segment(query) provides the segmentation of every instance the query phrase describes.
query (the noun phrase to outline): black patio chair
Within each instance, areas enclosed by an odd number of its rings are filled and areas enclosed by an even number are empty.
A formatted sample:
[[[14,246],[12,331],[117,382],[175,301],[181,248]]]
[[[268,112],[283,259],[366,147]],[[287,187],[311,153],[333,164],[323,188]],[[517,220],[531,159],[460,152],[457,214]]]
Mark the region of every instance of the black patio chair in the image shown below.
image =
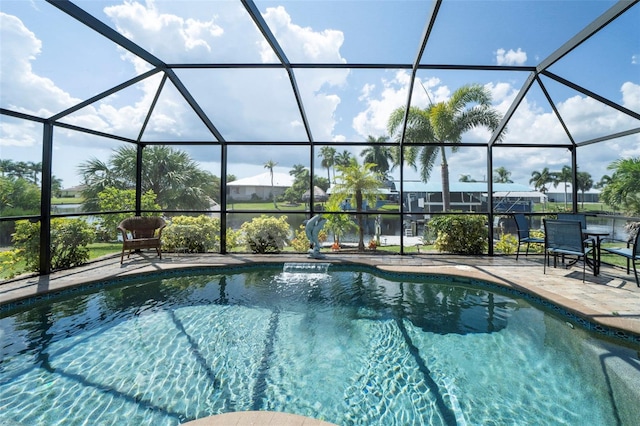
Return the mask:
[[[544,239],[537,237],[532,237],[530,234],[530,230],[529,223],[525,215],[521,213],[517,213],[513,215],[516,224],[518,237],[518,244],[516,256],[516,260],[518,260],[520,248],[521,244],[527,244],[526,249],[525,256],[528,256],[529,246],[531,243],[535,243],[544,244]]]
[[[638,287],[640,287],[640,282],[638,274],[636,262],[640,261],[640,244],[639,240],[640,236],[640,232],[637,232],[633,240],[633,246],[630,240],[627,244],[627,248],[607,247],[602,247],[601,249],[609,253],[621,256],[627,258],[627,275],[630,271],[630,262],[633,266],[633,268],[636,282]]]
[[[553,254],[554,262],[554,269],[557,265],[557,256],[576,256],[576,262],[583,258],[583,281],[584,283],[589,252],[593,256],[592,261],[595,268],[596,257],[593,245],[586,245],[582,230],[582,224],[578,221],[569,221],[544,219],[545,240],[544,259],[544,274],[549,261],[549,257]]]

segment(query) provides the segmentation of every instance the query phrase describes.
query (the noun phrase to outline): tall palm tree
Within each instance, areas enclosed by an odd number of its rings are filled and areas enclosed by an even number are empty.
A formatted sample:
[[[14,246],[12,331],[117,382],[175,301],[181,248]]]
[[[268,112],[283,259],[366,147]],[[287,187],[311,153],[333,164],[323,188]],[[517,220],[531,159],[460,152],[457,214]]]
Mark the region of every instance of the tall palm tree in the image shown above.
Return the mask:
[[[289,174],[295,178],[305,172],[308,176],[308,172],[307,168],[304,165],[300,164],[295,164],[289,172]]]
[[[511,172],[506,169],[506,168],[502,166],[497,168],[496,168],[494,172],[493,182],[496,183],[513,183],[513,182],[510,178]]]
[[[363,210],[363,201],[366,200],[371,207],[375,204],[381,183],[381,176],[372,169],[376,166],[372,163],[366,163],[360,166],[354,157],[349,165],[344,166],[340,165],[337,168],[340,175],[340,182],[335,185],[332,195],[343,200],[353,198],[355,201],[359,234],[358,251],[364,251],[364,238],[363,215],[361,214]]]
[[[331,186],[331,181],[330,170],[335,164],[336,151],[335,148],[328,146],[324,146],[320,148],[320,152],[319,156],[322,158],[321,165],[322,167],[327,169],[327,178]],[[335,170],[334,172],[334,181],[335,179]]]
[[[593,187],[597,189],[601,189],[611,182],[611,177],[608,175],[603,175],[600,180],[596,183],[595,183]]]
[[[334,160],[335,162],[334,166],[342,165],[343,166],[349,165],[350,161],[351,163],[352,156],[350,152],[344,149],[342,153],[337,153]],[[334,181],[335,179],[335,173],[334,175]]]
[[[594,182],[591,176],[588,172],[582,172],[578,171],[577,176],[576,188],[582,193],[582,207],[584,207],[585,192],[590,190],[593,186]]]
[[[29,173],[30,171],[31,180],[34,184],[38,185],[38,177],[42,172],[42,162],[33,162],[29,161],[27,164],[28,168]]]
[[[501,118],[500,114],[491,107],[491,96],[489,91],[482,86],[477,84],[463,86],[456,90],[448,101],[430,105],[423,109],[414,106],[409,109],[405,138],[406,148],[405,159],[408,164],[416,168],[416,161],[420,162],[420,175],[423,182],[427,182],[434,164],[439,154],[441,158],[441,173],[443,192],[443,210],[450,210],[449,173],[445,146],[440,144],[448,143],[459,144],[464,133],[476,127],[486,127],[493,131],[498,128]],[[399,108],[392,112],[387,125],[389,134],[397,140],[401,138],[401,130],[404,123],[405,108]],[[456,152],[458,147],[451,145],[451,151]]]
[[[270,169],[269,170],[270,174],[271,186],[271,193],[274,206],[277,210],[276,198],[275,200],[274,183],[274,173],[273,168],[279,163],[272,161],[274,160],[269,160],[264,164],[264,168]]]
[[[549,191],[547,185],[548,184],[553,182],[553,178],[551,173],[546,166],[542,171],[536,171],[532,172],[531,178],[529,181],[530,184],[533,184],[535,189],[545,194]]]
[[[564,183],[564,194],[565,192],[564,201],[564,207],[566,211],[567,209],[568,187],[568,183],[573,182],[573,175],[571,167],[565,165],[560,172],[555,172],[551,174],[553,180],[552,182],[556,188],[559,183]]]
[[[383,145],[381,144],[389,141],[389,136],[384,136],[376,137],[368,135],[367,140],[371,145],[363,150],[360,154],[364,162],[375,164],[374,170],[387,178],[389,173],[395,166],[394,158],[391,147]]]

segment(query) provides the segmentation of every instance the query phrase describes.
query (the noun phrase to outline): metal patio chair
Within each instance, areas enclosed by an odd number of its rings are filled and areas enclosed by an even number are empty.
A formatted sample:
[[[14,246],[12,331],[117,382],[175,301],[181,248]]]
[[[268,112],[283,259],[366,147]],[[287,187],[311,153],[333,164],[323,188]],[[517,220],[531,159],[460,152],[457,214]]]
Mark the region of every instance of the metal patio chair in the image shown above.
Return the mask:
[[[544,219],[545,238],[544,241],[545,246],[544,253],[544,274],[549,261],[549,257],[552,255],[554,259],[554,269],[557,265],[557,256],[576,256],[576,262],[583,258],[583,282],[584,282],[589,253],[591,253],[594,267],[596,260],[594,247],[591,245],[585,245],[585,240],[582,231],[582,224],[578,221],[569,221]]]
[[[529,246],[531,243],[535,243],[544,244],[544,239],[537,237],[532,237],[530,234],[529,222],[525,215],[521,213],[517,213],[513,215],[517,227],[518,243],[516,256],[516,260],[518,260],[520,248],[521,244],[527,244],[526,249],[525,256],[528,256]]]
[[[627,258],[627,275],[630,271],[630,262],[633,266],[633,268],[636,282],[638,287],[640,287],[640,282],[638,274],[636,262],[640,261],[640,232],[637,232],[634,238],[627,243],[627,248],[607,247],[602,247],[601,249],[609,253],[621,256]],[[631,246],[631,241],[634,243]]]

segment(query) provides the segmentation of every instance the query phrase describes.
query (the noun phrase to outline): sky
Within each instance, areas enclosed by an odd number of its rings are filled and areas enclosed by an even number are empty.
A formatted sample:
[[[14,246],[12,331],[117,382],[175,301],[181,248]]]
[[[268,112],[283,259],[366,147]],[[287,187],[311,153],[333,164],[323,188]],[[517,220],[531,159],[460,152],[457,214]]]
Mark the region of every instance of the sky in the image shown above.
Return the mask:
[[[150,70],[151,66],[43,1],[3,0],[0,4],[0,107],[9,110],[47,118]],[[420,48],[420,42],[432,5],[424,0],[255,1],[256,6],[291,63],[360,64],[371,63],[412,65]],[[420,64],[536,66],[615,3],[609,0],[485,1],[444,0]],[[279,61],[239,1],[109,1],[82,0],[73,2],[168,64],[245,63],[275,64]],[[227,141],[272,143],[308,140],[287,73],[278,67],[257,69],[175,69],[179,78]],[[361,149],[351,143],[386,135],[390,112],[405,105],[411,76],[409,69],[391,66],[385,69],[293,69],[314,141],[343,143],[335,149],[358,155]],[[640,6],[636,5],[548,69],[552,72],[640,115]],[[548,146],[570,142],[539,84],[533,85],[508,125],[504,143],[539,143],[541,148],[494,148],[493,168],[506,167],[515,182],[528,185],[532,172],[548,167],[552,172],[572,163],[569,151]],[[146,114],[162,82],[159,72],[130,87],[60,119],[64,123],[135,139],[144,125]],[[201,166],[219,175],[220,148],[190,145],[186,142],[216,140],[168,80],[142,136],[143,141],[178,141]],[[483,84],[491,93],[495,109],[505,114],[530,73],[522,71],[462,71],[430,69],[418,71],[411,105],[423,108],[431,102],[447,101],[456,89],[468,83]],[[576,143],[640,127],[640,121],[543,75],[542,81]],[[53,174],[67,187],[79,184],[78,165],[91,158],[106,159],[121,142],[57,127],[54,132]],[[239,178],[263,173],[266,161],[279,163],[274,171],[287,173],[295,163],[309,166],[310,156],[305,147],[261,145],[229,146],[229,172]],[[20,161],[41,161],[43,126],[0,114],[0,157]],[[578,148],[579,171],[588,171],[596,183],[616,159],[640,156],[640,133]],[[487,180],[486,148],[464,147],[464,143],[489,141],[490,131],[477,128],[464,135],[461,149],[448,155],[451,181],[465,174],[476,180]],[[408,181],[420,178],[408,167],[403,174]],[[439,170],[433,169],[431,180],[440,181]],[[316,174],[326,177],[326,170],[317,168]]]

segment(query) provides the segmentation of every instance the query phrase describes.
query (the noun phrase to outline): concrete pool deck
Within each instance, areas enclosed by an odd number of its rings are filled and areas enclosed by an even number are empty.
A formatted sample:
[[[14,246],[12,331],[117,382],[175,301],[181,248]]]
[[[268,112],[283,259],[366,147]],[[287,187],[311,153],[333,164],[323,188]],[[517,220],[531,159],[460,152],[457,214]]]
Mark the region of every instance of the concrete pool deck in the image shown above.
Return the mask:
[[[326,258],[317,260],[302,254],[254,255],[250,254],[184,254],[166,253],[161,260],[151,252],[133,255],[121,265],[119,255],[107,257],[74,269],[55,272],[46,276],[34,276],[14,280],[0,284],[0,305],[90,282],[139,274],[166,271],[173,269],[241,265],[256,263],[323,262],[342,264],[368,265],[384,271],[452,275],[483,280],[534,295],[589,321],[621,332],[636,343],[632,345],[640,348],[640,290],[637,286],[632,271],[629,276],[624,269],[602,265],[600,276],[594,277],[588,270],[583,283],[581,263],[570,268],[547,268],[547,273],[543,274],[542,255],[522,256],[517,262],[514,256],[478,257],[432,254],[399,255],[371,253],[362,254],[326,253]],[[237,412],[199,419],[184,424],[191,426],[220,425],[331,425],[322,421],[284,413],[260,412]],[[631,373],[635,376],[640,367],[631,367]],[[640,396],[640,389],[636,389],[635,394]],[[640,357],[640,350],[635,356]]]

